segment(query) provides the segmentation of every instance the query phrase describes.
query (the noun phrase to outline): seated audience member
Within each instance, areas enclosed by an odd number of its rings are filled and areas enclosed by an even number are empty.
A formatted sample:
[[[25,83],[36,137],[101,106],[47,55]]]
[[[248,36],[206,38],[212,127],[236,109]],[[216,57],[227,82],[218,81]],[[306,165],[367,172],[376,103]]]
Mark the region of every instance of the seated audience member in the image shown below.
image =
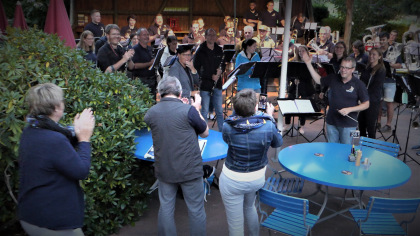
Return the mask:
[[[349,55],[350,57],[355,58],[356,62],[361,63],[362,63],[365,65],[367,65],[368,61],[368,56],[365,52],[365,48],[363,42],[360,40],[355,40],[357,41],[353,42],[352,47],[353,53]]]
[[[134,66],[132,72],[134,78],[140,79],[142,83],[148,86],[153,97],[156,99],[156,92],[157,78],[156,73],[154,69],[150,70],[149,71],[149,67],[153,64],[154,60],[152,56],[152,47],[148,46],[149,40],[149,31],[145,28],[140,28],[137,32],[139,43],[133,47],[135,53],[133,59]]]
[[[96,37],[100,37],[105,36],[105,28],[104,24],[101,23],[101,15],[99,11],[100,10],[92,10],[91,13],[91,22],[87,24],[84,28],[84,31],[88,30],[92,32],[95,38]]]
[[[164,65],[169,56],[175,56],[176,54],[176,49],[178,44],[177,42],[177,38],[174,36],[169,36],[167,39],[167,45],[165,48],[161,58],[160,63],[161,68],[163,68],[163,76],[167,75],[169,71],[170,67],[171,66],[168,66],[164,67]]]
[[[231,27],[230,27],[226,29],[226,35],[221,37],[220,36],[218,40],[217,38],[217,44],[223,46],[221,45],[231,44],[235,44],[239,43],[239,39],[234,36],[234,29]]]
[[[127,17],[127,21],[128,25],[123,27],[121,30],[121,35],[126,35],[127,30],[130,30],[131,33],[128,35],[135,34],[138,29],[137,28],[135,25],[136,25],[136,16],[132,14]]]
[[[199,112],[201,100],[199,94],[195,94],[195,100],[191,105],[183,103],[181,99],[182,88],[178,79],[174,77],[168,76],[159,81],[158,90],[162,97],[159,103],[150,108],[145,115],[144,120],[151,130],[155,156],[154,173],[159,182],[158,192],[160,204],[157,227],[157,235],[168,236],[176,235],[177,230],[174,217],[178,188],[182,188],[182,195],[188,209],[189,227],[189,235],[206,235],[206,216],[204,204],[203,171],[203,164],[199,145],[198,144],[198,136],[204,138],[208,136],[209,132],[208,126]]]
[[[74,118],[74,132],[58,124],[64,113],[64,103],[63,90],[54,83],[37,84],[29,90],[26,96],[29,112],[26,119],[28,124],[24,129],[20,138],[19,155],[19,175],[18,218],[22,227],[28,235],[84,235],[82,231],[85,210],[84,195],[79,183],[88,177],[91,163],[91,146],[90,141],[95,125],[95,119],[91,109],[85,109]]]
[[[99,50],[97,56],[98,66],[102,71],[107,73],[112,72],[119,71],[123,72],[125,70],[125,66],[128,66],[129,69],[133,69],[134,65],[131,59],[134,54],[134,50],[130,50],[126,51],[119,45],[120,37],[120,30],[118,26],[114,24],[110,24],[105,28],[107,29],[106,34],[108,42],[103,45]]]
[[[312,65],[312,60],[308,54],[309,53],[302,53],[302,59],[305,63],[314,81],[324,87],[329,87],[329,108],[326,119],[328,142],[336,143],[351,144],[352,140],[350,134],[353,131],[357,129],[357,113],[366,109],[369,108],[369,98],[367,89],[363,82],[356,78],[353,74],[356,64],[355,58],[348,57],[342,60],[340,68],[340,74],[330,74],[322,78],[315,70]]]
[[[334,51],[333,56],[330,61],[329,63],[333,65],[336,72],[337,74],[339,70],[341,63],[344,58],[347,58],[347,52],[345,43],[342,41],[338,41],[334,47]]]
[[[166,31],[170,30],[170,27],[164,24],[162,14],[157,14],[155,17],[154,24],[151,25],[148,30],[149,32],[150,37],[149,40],[150,41],[152,46],[155,45],[160,45],[161,41],[161,40],[164,36],[166,32]]]
[[[96,66],[97,58],[95,51],[94,38],[93,33],[87,30],[88,31],[85,31],[81,34],[79,43],[77,45],[77,49],[82,50],[85,52],[86,52],[86,55],[83,57],[87,60],[89,60],[92,61]]]
[[[246,26],[248,26],[252,27],[255,32],[257,31],[257,27],[259,22],[260,14],[258,10],[256,10],[256,4],[255,0],[251,0],[249,4],[249,9],[246,11],[244,15],[243,22]]]
[[[267,103],[266,113],[258,111],[258,102],[256,94],[252,89],[245,89],[238,92],[233,99],[233,106],[236,114],[227,118],[223,126],[223,139],[228,145],[228,153],[220,177],[220,191],[225,208],[228,224],[229,235],[244,235],[245,222],[249,235],[258,235],[260,230],[255,200],[257,191],[262,188],[265,182],[265,174],[268,161],[267,152],[270,147],[277,148],[281,146],[283,142],[282,137],[273,118],[274,108],[271,103]]]
[[[191,28],[191,32],[182,39],[182,43],[185,44],[193,44],[198,45],[205,41],[204,37],[200,34],[199,33],[199,25],[198,21],[194,20],[192,23]]]
[[[170,68],[168,74],[170,76],[178,78],[182,86],[182,97],[188,99],[192,96],[191,92],[196,90],[199,85],[199,76],[196,70],[192,61],[192,49],[193,45],[178,45],[176,53],[178,57]]]

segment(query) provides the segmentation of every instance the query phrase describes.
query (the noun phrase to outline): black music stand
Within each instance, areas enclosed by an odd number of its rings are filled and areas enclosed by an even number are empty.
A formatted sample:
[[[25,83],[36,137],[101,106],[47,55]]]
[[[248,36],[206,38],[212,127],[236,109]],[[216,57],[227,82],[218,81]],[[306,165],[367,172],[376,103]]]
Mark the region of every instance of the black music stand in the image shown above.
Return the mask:
[[[157,51],[156,56],[153,63],[149,68],[149,70],[156,69],[158,69],[160,64],[160,61],[164,51],[165,47],[164,47],[162,48],[161,48]]]
[[[278,98],[277,101],[279,106],[279,110],[283,115],[298,116],[319,116],[323,114],[319,112],[316,112],[312,102],[310,99],[286,99]],[[292,123],[292,128],[286,132],[283,136],[286,136],[288,132],[292,131],[293,133],[294,123]],[[312,142],[307,138],[303,135],[300,135],[308,142]],[[297,132],[296,144],[298,142],[299,134],[301,133]]]
[[[404,90],[404,91],[408,93],[409,96],[420,96],[420,79],[415,77],[410,74],[407,75],[409,76],[405,77],[396,76],[397,82]],[[415,104],[407,104],[408,107],[409,105],[411,109],[410,116],[409,125],[406,142],[404,151],[405,152],[398,155],[404,155],[404,157],[403,161],[406,162],[406,158],[407,156],[413,161],[420,165],[420,162],[409,155],[407,152],[408,143],[413,119],[413,114],[415,111],[415,109],[419,108],[419,106],[415,106]]]
[[[256,62],[246,62],[248,63],[243,63],[239,65],[236,69],[232,71],[228,74],[227,79],[223,85],[222,88],[222,90],[226,90],[225,109],[226,110],[224,112],[226,117],[229,105],[231,105],[231,98],[232,98],[234,94],[234,90],[233,85],[231,91],[231,95],[229,98],[227,89],[236,81],[236,76],[242,75],[244,74],[256,64]]]
[[[280,62],[256,62],[253,72],[250,76],[252,78],[260,78],[261,89],[261,93],[263,94],[267,94],[267,78],[275,78],[279,77],[281,71]]]

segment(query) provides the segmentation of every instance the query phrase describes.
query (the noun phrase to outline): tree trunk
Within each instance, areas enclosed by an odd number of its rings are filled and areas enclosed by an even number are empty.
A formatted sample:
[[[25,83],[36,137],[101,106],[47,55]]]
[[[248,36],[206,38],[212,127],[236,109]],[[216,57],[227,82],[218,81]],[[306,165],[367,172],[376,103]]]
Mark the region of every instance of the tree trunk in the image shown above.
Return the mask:
[[[346,8],[347,8],[345,24],[344,41],[347,46],[347,52],[349,52],[350,45],[350,41],[352,28],[352,22],[353,10],[354,0],[346,0]]]

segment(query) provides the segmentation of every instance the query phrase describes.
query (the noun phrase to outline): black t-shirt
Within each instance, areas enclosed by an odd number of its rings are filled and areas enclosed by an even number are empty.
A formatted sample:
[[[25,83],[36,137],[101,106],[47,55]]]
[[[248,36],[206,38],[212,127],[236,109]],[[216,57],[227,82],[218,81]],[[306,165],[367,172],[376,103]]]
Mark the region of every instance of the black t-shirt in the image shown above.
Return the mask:
[[[249,20],[247,19],[255,20],[259,20],[260,18],[260,14],[256,9],[253,13],[249,8],[244,15],[244,19]],[[256,30],[257,32],[257,23],[253,23],[256,25],[253,27],[255,32]]]
[[[371,77],[372,68],[368,67],[365,71],[363,71],[360,78],[364,83],[367,87],[369,96],[370,102],[375,102],[377,103],[381,101],[383,90],[383,84],[385,80],[386,73],[385,68],[381,68],[377,70],[373,76]]]
[[[282,26],[280,22],[284,19],[283,18],[280,13],[274,10],[271,13],[266,10],[262,12],[261,13],[260,21],[261,19],[262,23],[262,24],[267,26],[270,27]]]
[[[338,111],[343,108],[352,107],[359,105],[359,101],[362,103],[370,100],[369,99],[368,92],[363,82],[353,76],[351,80],[344,84],[342,81],[341,75],[335,74],[331,74],[321,78],[321,84],[323,87],[328,86],[329,88],[328,98],[329,100],[329,109],[327,115],[327,122],[328,124],[340,127],[356,127],[357,123],[353,120],[346,116],[341,115]],[[348,115],[357,121],[357,112],[352,112],[348,114]]]
[[[215,82],[212,79],[212,75],[216,74],[219,67],[222,61],[223,56],[223,52],[222,48],[215,43],[213,51],[207,47],[207,42],[204,42],[195,54],[194,65],[200,76],[201,83],[200,84],[200,90],[205,91],[211,91]],[[221,89],[222,87],[222,81],[220,77],[216,85],[216,88]]]
[[[304,33],[304,27],[307,19],[305,17],[302,23],[301,24],[297,18],[296,17],[293,23],[293,29],[292,27],[293,31],[295,28],[298,32],[297,33],[297,37],[299,38],[303,37]]]
[[[150,62],[152,59],[152,47],[148,46],[145,48],[140,45],[142,44],[138,44],[133,47],[135,53],[132,59],[134,63],[143,63]],[[148,68],[144,68],[142,69],[137,69],[133,70],[133,76],[136,77],[150,77],[155,75],[155,73],[154,69],[150,70]]]
[[[91,31],[93,33],[94,37],[100,37],[105,36],[105,26],[101,23],[96,24],[92,22],[90,22],[85,26],[84,31],[87,30]]]
[[[329,63],[332,64],[336,72],[338,72],[340,69],[341,63],[343,59],[344,58],[338,59],[335,57],[331,58],[331,59]]]
[[[104,72],[110,66],[115,64],[122,59],[123,55],[125,53],[123,49],[119,44],[116,49],[113,49],[109,43],[107,42],[99,49],[97,57],[98,65],[99,68]],[[120,71],[124,71],[126,67],[122,66],[117,70]]]

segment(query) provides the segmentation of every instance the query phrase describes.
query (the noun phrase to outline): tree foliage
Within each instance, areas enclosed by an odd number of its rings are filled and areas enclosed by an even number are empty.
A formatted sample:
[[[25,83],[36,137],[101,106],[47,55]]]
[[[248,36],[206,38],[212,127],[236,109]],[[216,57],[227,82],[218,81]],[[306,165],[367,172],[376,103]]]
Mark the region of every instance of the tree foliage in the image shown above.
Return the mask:
[[[65,97],[65,115],[60,123],[65,124],[71,124],[74,116],[88,106],[94,109],[97,125],[91,140],[92,146],[92,165],[88,179],[80,182],[85,192],[86,207],[84,232],[88,235],[109,235],[125,225],[135,222],[147,207],[147,190],[153,180],[150,166],[139,163],[133,156],[135,131],[146,126],[143,117],[148,109],[153,103],[147,87],[137,80],[130,80],[123,73],[111,74],[104,74],[98,69],[93,69],[91,63],[84,60],[82,52],[65,47],[57,35],[48,35],[36,29],[24,31],[8,27],[6,40],[0,44],[0,122],[0,169],[2,174],[0,178],[0,221],[3,229],[9,225],[5,223],[15,220],[16,207],[4,183],[9,182],[15,196],[18,194],[18,164],[17,159],[20,134],[25,125],[25,117],[27,113],[24,102],[24,96],[27,90],[32,86],[39,83],[51,82],[55,83],[64,89]],[[3,174],[6,168],[10,181]]]

